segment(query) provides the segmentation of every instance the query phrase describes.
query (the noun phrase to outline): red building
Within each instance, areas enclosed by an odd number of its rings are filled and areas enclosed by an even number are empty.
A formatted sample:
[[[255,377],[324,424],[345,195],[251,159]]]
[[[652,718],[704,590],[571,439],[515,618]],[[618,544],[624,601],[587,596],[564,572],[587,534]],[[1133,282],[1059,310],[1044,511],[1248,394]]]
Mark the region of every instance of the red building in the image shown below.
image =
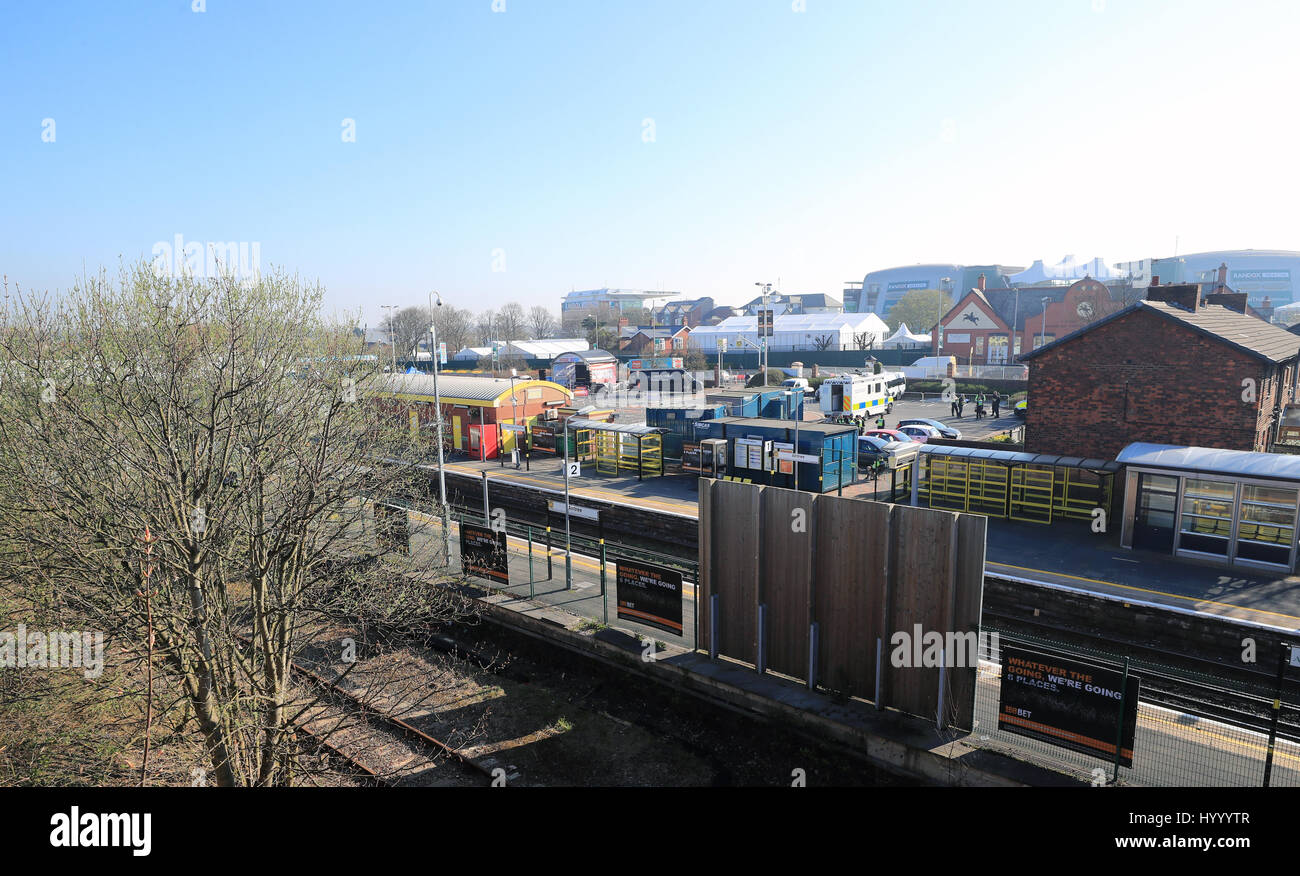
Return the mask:
[[[942,317],[942,349],[938,336],[931,343],[936,354],[957,356],[963,364],[986,365],[1011,365],[1021,353],[1035,349],[1118,311],[1138,297],[1127,284],[1108,285],[1087,277],[1067,286],[1024,287],[1009,289],[985,289],[985,275],[980,275],[977,287],[972,289]]]
[[[515,446],[515,433],[499,429],[505,424],[531,424],[546,418],[547,412],[570,404],[572,393],[556,383],[528,378],[499,378],[445,374],[438,376],[438,395],[442,405],[444,430],[453,448],[482,459],[495,458],[499,451],[509,453]],[[435,440],[434,378],[426,373],[389,376],[387,391],[382,394],[394,412],[406,417],[414,434]]]

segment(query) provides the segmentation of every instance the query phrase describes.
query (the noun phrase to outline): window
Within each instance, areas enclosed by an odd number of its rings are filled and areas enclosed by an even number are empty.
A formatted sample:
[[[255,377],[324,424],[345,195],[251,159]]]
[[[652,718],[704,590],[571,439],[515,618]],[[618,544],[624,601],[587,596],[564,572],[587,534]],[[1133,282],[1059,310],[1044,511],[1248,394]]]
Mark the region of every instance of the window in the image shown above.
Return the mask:
[[[1227,556],[1231,532],[1235,493],[1234,483],[1192,478],[1188,478],[1185,483],[1179,544],[1181,549]]]
[[[1243,485],[1236,551],[1238,558],[1290,566],[1291,549],[1295,536],[1295,526],[1297,491],[1274,487]]]

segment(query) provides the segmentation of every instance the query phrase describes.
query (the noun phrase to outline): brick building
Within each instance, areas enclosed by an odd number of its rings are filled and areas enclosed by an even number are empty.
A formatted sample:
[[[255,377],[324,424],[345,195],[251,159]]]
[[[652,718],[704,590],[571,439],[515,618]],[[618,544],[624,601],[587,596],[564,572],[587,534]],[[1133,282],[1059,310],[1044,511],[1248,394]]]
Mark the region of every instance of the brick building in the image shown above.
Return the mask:
[[[942,350],[932,332],[931,348],[936,355],[955,355],[961,362],[976,365],[1010,365],[1022,352],[1038,348],[1122,309],[1141,295],[1124,282],[1106,284],[1089,277],[1064,285],[987,289],[985,276],[981,274],[976,283],[940,320],[943,327]]]
[[[1271,451],[1283,406],[1295,400],[1300,337],[1250,315],[1215,304],[1201,304],[1196,284],[1149,287],[1146,298],[1020,357],[1030,370],[1025,451],[1113,460],[1126,445],[1136,442],[1254,451]]]

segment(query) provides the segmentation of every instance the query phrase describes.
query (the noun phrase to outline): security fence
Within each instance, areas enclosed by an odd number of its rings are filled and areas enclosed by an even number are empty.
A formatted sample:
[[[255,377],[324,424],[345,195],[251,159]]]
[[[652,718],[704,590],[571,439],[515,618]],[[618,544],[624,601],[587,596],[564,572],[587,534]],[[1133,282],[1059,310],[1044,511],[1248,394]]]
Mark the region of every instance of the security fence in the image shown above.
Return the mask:
[[[1281,702],[1281,686],[1266,681],[1228,683],[1213,675],[1026,634],[1001,631],[985,625],[982,631],[998,635],[981,637],[982,649],[975,699],[975,728],[965,742],[1061,772],[1092,784],[1188,787],[1239,786],[1300,786],[1300,706]],[[1044,727],[1022,731],[1034,723],[1009,724],[1003,682],[1007,649],[1022,649],[1062,661],[1061,665],[1088,664],[1137,681],[1136,725],[1132,728],[1115,727],[1112,736],[1102,742],[1108,750],[1085,754],[1067,731]],[[1123,736],[1132,736],[1131,766],[1117,764],[1115,743]],[[1118,715],[1129,705],[1125,696]]]

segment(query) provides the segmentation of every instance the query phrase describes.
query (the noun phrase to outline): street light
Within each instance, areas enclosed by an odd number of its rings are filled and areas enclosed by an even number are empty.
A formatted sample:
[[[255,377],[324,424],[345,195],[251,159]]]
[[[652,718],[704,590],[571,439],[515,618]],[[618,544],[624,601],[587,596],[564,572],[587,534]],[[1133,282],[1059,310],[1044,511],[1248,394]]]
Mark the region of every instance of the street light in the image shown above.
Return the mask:
[[[769,356],[767,337],[760,328],[759,364],[762,375],[762,382],[759,386],[766,386]],[[767,311],[768,297],[771,293],[772,283],[755,282],[755,285],[762,288],[759,322],[760,326],[765,319],[764,312]]]
[[[936,356],[941,355],[942,345],[942,318],[944,314],[943,309],[943,296],[945,289],[941,288],[939,291],[939,315],[936,324],[936,335],[937,339]],[[941,279],[941,286],[951,287],[952,281],[951,277],[945,277]]]
[[[1051,301],[1051,297],[1043,297],[1041,300],[1043,306],[1042,321],[1042,327],[1040,335],[1039,349],[1045,344],[1045,332],[1046,310],[1047,304]]]
[[[450,564],[450,555],[449,510],[447,502],[444,468],[443,439],[443,418],[439,393],[438,374],[439,361],[436,338],[436,325],[432,316],[432,299],[437,297],[437,306],[443,306],[440,294],[435,291],[430,293],[430,349],[434,383],[436,438],[438,462],[439,490],[442,518],[444,567]]]
[[[388,330],[390,341],[390,346],[392,354],[392,370],[395,375],[396,372],[395,345],[396,338],[395,337],[394,325],[391,313],[388,318]],[[398,306],[381,306],[381,308],[390,311],[398,309]]]

